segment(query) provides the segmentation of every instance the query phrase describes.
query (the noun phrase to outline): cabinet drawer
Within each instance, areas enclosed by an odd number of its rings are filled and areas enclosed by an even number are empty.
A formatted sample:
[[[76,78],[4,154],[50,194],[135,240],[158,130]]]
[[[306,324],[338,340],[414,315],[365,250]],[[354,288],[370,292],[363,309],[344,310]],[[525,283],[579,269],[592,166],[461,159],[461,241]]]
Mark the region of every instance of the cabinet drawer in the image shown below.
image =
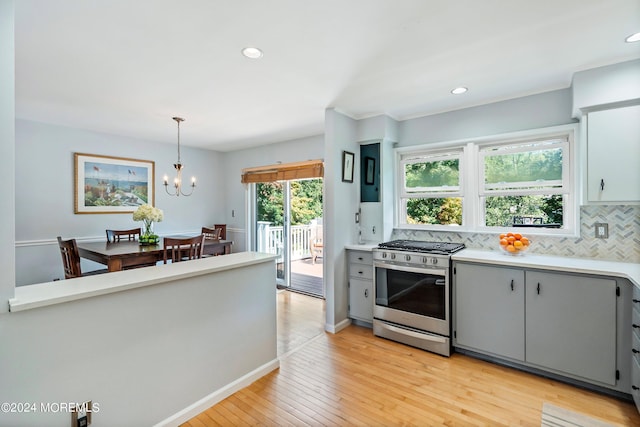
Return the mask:
[[[373,267],[371,264],[367,265],[368,264],[364,264],[351,263],[349,266],[349,273],[350,277],[372,280],[373,278]]]
[[[631,394],[638,410],[640,411],[640,366],[634,358],[631,363]]]
[[[640,311],[640,290],[637,286],[633,286],[632,303],[632,307]]]
[[[640,364],[640,337],[635,333],[632,334],[631,350],[633,357],[634,360],[639,364]]]
[[[353,263],[368,264],[373,265],[373,252],[353,251],[349,251],[348,260],[349,264]]]
[[[638,337],[639,339],[640,337],[640,310],[633,306],[632,311],[632,327],[633,335]]]

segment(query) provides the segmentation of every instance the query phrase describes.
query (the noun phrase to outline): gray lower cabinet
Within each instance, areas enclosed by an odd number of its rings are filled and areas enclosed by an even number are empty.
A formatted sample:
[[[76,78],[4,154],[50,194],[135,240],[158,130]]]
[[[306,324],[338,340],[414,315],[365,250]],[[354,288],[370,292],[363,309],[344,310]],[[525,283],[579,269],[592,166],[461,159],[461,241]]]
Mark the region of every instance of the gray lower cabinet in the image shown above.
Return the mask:
[[[555,273],[526,271],[526,362],[611,385],[616,385],[616,281],[608,279]]]
[[[347,251],[348,261],[349,283],[349,317],[351,318],[369,323],[373,323],[373,256],[372,252],[349,250]]]
[[[631,322],[631,365],[631,393],[637,408],[640,412],[640,289],[634,286],[633,290]]]
[[[455,263],[454,346],[520,362],[527,365],[603,385],[616,385],[616,340],[617,310],[616,281],[611,279],[581,275],[473,264]]]
[[[524,272],[518,269],[490,267],[461,264],[456,265],[456,275],[455,303],[456,311],[456,341],[459,345],[522,361],[524,360],[524,341],[525,335],[524,314]]]

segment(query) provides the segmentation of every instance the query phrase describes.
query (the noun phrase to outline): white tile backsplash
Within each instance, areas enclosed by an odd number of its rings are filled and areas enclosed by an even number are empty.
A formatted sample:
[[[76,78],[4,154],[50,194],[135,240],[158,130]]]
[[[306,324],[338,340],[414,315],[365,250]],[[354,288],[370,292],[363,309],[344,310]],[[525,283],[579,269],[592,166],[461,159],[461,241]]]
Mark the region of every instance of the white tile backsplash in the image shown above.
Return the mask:
[[[575,238],[548,236],[533,236],[529,253],[584,258],[589,258],[614,261],[640,263],[640,206],[632,205],[600,205],[596,206],[582,206],[580,210],[580,238]],[[499,251],[497,234],[449,232],[437,232],[418,230],[394,229],[392,239],[428,240],[433,241],[462,242],[469,248]],[[605,239],[599,239],[595,237],[595,222],[609,224],[609,237]]]

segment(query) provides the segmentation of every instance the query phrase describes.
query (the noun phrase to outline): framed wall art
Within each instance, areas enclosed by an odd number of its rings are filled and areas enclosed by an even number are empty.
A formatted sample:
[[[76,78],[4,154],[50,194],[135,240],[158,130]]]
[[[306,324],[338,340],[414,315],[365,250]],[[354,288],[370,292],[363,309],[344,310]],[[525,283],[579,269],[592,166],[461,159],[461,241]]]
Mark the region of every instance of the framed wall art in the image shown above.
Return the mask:
[[[352,183],[354,176],[354,159],[355,157],[353,152],[343,151],[342,156],[342,181]]]
[[[155,165],[153,161],[116,157],[78,153],[74,153],[75,173],[75,194],[74,198],[75,204],[74,213],[79,214],[132,213],[141,205],[146,204],[154,205],[155,188],[154,184]]]

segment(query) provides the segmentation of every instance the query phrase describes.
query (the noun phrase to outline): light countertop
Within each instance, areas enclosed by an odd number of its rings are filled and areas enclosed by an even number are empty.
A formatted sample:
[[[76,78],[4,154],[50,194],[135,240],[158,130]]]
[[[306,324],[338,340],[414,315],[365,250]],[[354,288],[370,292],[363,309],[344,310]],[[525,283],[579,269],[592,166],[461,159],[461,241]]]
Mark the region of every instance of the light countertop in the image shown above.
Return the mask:
[[[241,252],[227,255],[205,258],[198,260],[128,270],[45,283],[16,287],[14,298],[9,300],[10,311],[14,312],[61,303],[163,283],[182,278],[190,277],[238,268],[269,261],[275,259],[277,255],[253,252]]]
[[[377,242],[365,242],[361,244],[349,244],[345,245],[345,249],[354,250],[367,251],[371,251],[379,246]]]
[[[454,261],[464,261],[518,267],[548,269],[556,271],[620,277],[629,279],[636,287],[640,288],[640,264],[581,258],[574,258],[533,254],[526,254],[519,256],[512,256],[502,252],[470,249],[465,249],[451,256]]]

